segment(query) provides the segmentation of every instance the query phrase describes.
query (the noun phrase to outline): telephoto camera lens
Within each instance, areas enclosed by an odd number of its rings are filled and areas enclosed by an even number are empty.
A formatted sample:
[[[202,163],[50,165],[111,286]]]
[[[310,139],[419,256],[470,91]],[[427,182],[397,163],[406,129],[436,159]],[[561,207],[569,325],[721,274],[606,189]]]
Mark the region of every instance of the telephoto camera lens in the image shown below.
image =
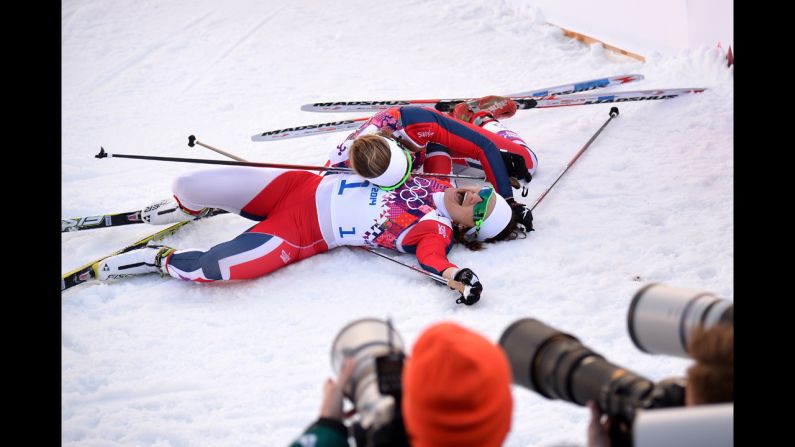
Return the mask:
[[[733,301],[717,297],[711,293],[668,286],[660,284],[649,284],[638,290],[633,298],[627,315],[628,331],[635,346],[642,351],[652,354],[664,354],[680,357],[689,358],[687,347],[696,328],[708,329],[717,324],[726,324],[733,325]]]
[[[376,366],[376,358],[393,354],[403,354],[404,344],[400,334],[385,321],[374,318],[363,318],[352,322],[342,328],[332,343],[331,354],[332,368],[336,375],[340,374],[343,362],[346,357],[353,357],[356,365],[350,379],[343,389],[344,395],[353,402],[361,418],[359,424],[366,430],[375,429],[390,424],[395,414],[395,398],[391,395],[380,394]]]
[[[605,414],[616,417],[628,423],[632,422],[636,409],[660,406],[679,406],[683,405],[684,391],[680,384],[666,383],[659,386],[646,378],[607,361],[600,355],[583,345],[577,338],[557,330],[535,319],[525,318],[512,323],[500,337],[499,344],[504,350],[511,365],[514,383],[534,391],[549,399],[560,399],[583,406],[589,401],[594,401]]]

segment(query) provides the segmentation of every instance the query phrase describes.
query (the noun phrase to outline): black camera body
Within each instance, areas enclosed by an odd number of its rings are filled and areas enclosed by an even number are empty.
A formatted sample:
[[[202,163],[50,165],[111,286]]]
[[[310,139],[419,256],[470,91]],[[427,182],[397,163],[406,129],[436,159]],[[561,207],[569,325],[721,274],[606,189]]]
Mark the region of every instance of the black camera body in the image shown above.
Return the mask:
[[[402,373],[405,356],[402,352],[394,351],[386,355],[380,356],[375,359],[376,363],[376,370],[379,392],[384,395],[390,395],[396,397],[400,397],[402,390]]]
[[[357,446],[400,447],[410,446],[403,421],[401,409],[402,387],[402,373],[405,356],[401,351],[391,351],[390,353],[375,358],[376,376],[379,392],[385,396],[393,396],[396,410],[391,420],[387,423],[378,427],[372,427],[368,430],[363,428],[360,424],[353,424],[353,434]]]

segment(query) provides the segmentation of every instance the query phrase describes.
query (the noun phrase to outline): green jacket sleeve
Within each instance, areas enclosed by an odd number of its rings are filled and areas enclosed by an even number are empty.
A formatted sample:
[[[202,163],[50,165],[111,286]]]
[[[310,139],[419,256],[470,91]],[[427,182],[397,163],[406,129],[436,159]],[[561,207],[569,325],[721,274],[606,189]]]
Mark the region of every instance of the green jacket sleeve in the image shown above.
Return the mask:
[[[348,435],[346,426],[340,421],[334,419],[324,418],[320,418],[307,428],[301,436],[290,444],[290,447],[349,447],[347,439]]]

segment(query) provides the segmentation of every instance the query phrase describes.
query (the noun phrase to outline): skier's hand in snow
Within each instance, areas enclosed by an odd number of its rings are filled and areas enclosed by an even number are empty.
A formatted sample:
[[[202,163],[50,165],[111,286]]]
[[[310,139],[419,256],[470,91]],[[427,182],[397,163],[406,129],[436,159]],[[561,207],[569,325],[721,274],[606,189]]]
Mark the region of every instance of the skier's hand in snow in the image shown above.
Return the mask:
[[[533,231],[533,218],[532,213],[528,207],[524,204],[517,202],[512,198],[505,199],[511,207],[514,216],[516,220],[520,227],[522,227],[525,232]]]
[[[327,379],[324,385],[324,398],[321,406],[320,417],[332,419],[342,422],[343,418],[343,390],[354,370],[355,366],[353,358],[349,357],[344,360],[342,366],[340,374],[336,381],[330,378]]]
[[[472,305],[479,301],[483,288],[476,274],[470,268],[465,268],[456,271],[452,276],[455,281],[462,283],[465,287],[465,292],[459,292],[461,295],[456,302],[460,304]]]

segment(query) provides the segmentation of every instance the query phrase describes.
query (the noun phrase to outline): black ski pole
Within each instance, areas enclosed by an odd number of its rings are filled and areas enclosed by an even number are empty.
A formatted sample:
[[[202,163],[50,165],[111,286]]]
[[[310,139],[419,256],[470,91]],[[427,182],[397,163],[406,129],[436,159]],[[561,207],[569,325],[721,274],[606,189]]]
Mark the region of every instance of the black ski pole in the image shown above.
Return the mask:
[[[619,109],[616,107],[612,107],[609,113],[610,117],[588,141],[574,156],[554,181],[537,199],[530,209],[530,211],[534,210],[536,207],[566,172],[576,161],[581,155],[591,144],[613,118],[619,115]]]
[[[316,166],[270,163],[250,162],[203,159],[151,156],[138,155],[116,154],[106,152],[102,146],[100,153],[94,156],[97,158],[123,158],[162,161],[175,162],[181,162],[203,164],[229,165],[234,166],[267,167],[286,169],[300,169],[339,172],[352,172],[352,170],[347,168],[343,168]]]
[[[441,275],[434,274],[420,269],[411,265],[402,262],[392,257],[388,256],[368,247],[360,246],[360,248],[373,254],[401,265],[429,277],[438,282],[449,286],[449,287],[462,293],[466,292],[464,284],[454,280],[445,278]]]
[[[122,158],[161,161],[174,162],[180,162],[200,164],[210,164],[236,166],[261,167],[266,167],[282,169],[297,169],[349,173],[355,172],[350,168],[302,165],[240,161],[217,160],[188,158],[151,156],[108,153],[101,146],[101,151],[94,157],[99,158]],[[412,176],[451,178],[465,178],[481,180],[485,180],[485,177],[457,175],[452,175],[429,173],[417,173]],[[232,158],[237,158],[230,154],[226,153],[214,148],[211,149],[216,151]],[[192,141],[189,137],[189,146]],[[202,143],[200,145],[210,148]]]

